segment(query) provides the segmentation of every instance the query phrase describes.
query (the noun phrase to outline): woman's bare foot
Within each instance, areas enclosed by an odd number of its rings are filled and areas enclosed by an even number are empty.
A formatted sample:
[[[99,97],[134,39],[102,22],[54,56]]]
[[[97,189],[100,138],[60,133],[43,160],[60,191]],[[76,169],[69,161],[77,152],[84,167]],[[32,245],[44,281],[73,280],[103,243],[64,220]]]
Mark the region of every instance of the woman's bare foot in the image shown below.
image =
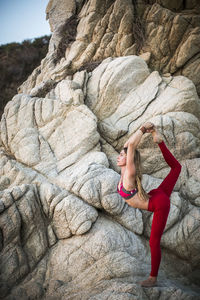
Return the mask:
[[[155,277],[149,276],[148,279],[144,280],[145,281],[140,282],[140,285],[144,287],[152,287],[157,286],[157,277]]]
[[[154,127],[154,131],[153,129],[151,133],[152,133],[153,140],[154,142],[159,144],[160,143],[163,141],[162,135],[160,134],[158,130]]]

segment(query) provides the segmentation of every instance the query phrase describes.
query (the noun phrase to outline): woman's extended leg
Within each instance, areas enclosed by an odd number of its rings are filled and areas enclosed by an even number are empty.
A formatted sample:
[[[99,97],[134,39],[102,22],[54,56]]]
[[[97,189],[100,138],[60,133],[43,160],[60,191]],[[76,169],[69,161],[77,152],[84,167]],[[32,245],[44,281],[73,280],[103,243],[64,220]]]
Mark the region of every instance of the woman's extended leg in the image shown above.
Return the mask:
[[[158,144],[161,151],[166,162],[171,168],[170,172],[160,185],[157,189],[161,189],[169,198],[178,178],[181,170],[181,166],[180,164],[172,154],[167,147],[164,142],[163,140],[162,142]]]

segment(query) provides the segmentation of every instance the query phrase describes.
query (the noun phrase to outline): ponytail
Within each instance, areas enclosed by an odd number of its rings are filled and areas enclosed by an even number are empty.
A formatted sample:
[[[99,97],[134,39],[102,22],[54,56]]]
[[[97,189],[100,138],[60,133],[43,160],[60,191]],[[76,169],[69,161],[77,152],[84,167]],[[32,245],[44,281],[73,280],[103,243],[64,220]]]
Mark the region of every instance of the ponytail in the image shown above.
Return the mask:
[[[140,200],[145,201],[149,199],[148,195],[143,188],[142,183],[142,178],[141,161],[140,153],[137,149],[135,150],[134,161],[136,169],[136,187],[138,191],[138,196],[142,199]]]
[[[143,179],[141,178],[137,175],[136,176],[136,185],[138,192],[139,197],[144,201],[148,200],[148,195],[143,188],[141,181]]]

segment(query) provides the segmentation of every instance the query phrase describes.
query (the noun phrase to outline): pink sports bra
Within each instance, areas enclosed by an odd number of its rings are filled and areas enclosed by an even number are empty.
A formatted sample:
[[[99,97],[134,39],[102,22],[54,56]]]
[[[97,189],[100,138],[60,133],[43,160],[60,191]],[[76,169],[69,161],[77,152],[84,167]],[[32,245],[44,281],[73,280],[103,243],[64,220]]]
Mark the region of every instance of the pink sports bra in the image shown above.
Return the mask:
[[[128,199],[132,198],[138,191],[137,188],[134,189],[130,191],[128,191],[123,187],[123,183],[121,181],[120,188],[120,190],[117,185],[117,191],[123,198]]]

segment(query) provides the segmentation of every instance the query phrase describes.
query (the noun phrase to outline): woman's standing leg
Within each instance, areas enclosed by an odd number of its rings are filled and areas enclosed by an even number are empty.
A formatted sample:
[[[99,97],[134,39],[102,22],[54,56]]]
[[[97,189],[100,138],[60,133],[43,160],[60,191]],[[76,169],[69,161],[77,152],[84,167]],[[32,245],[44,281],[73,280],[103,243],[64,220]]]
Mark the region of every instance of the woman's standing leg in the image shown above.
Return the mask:
[[[161,252],[160,243],[163,232],[166,225],[167,220],[170,208],[170,200],[168,196],[161,190],[157,190],[156,194],[155,194],[151,197],[151,201],[152,205],[154,208],[154,212],[151,230],[150,241],[149,241],[151,253],[151,270],[150,277],[146,280],[141,282],[141,286],[148,287],[155,286],[157,282],[157,277],[160,264],[161,260]]]
[[[155,277],[157,277],[161,259],[161,252],[160,243],[163,232],[166,225],[167,220],[170,208],[170,201],[168,197],[161,192],[157,192],[160,193],[154,197],[156,197],[157,206],[154,212],[151,230],[150,241],[149,241],[151,252],[151,271],[150,276]],[[156,202],[154,205],[156,206]]]

